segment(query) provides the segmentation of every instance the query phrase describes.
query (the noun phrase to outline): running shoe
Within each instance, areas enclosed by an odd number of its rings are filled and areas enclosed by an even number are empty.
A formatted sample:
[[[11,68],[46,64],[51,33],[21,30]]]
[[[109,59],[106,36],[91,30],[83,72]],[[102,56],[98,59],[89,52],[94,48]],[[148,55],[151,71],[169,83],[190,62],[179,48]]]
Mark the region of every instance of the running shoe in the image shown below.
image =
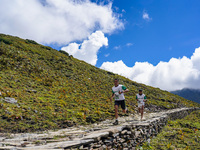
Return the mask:
[[[114,125],[118,125],[118,120],[117,120],[112,124]]]

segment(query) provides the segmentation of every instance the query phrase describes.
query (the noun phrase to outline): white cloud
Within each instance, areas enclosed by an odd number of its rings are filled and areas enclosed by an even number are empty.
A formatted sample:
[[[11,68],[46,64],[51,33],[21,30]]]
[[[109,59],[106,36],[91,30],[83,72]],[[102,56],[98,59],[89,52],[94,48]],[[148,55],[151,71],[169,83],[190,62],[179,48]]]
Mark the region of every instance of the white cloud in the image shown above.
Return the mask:
[[[126,46],[129,47],[133,45],[132,43],[127,43]]]
[[[133,45],[132,43],[126,43],[125,45],[121,45],[115,46],[113,48],[114,50],[118,50],[122,49],[126,47],[129,47]]]
[[[72,43],[67,46],[61,49],[67,52],[71,55],[78,59],[83,60],[93,65],[96,65],[97,59],[97,54],[99,49],[103,46],[107,46],[108,44],[108,40],[104,35],[102,31],[96,31],[96,32],[91,34],[88,38],[88,40],[84,40],[82,44]]]
[[[151,18],[150,18],[148,13],[144,11],[143,14],[143,16],[142,16],[144,20],[149,21],[153,19]]]
[[[184,57],[180,58],[172,58],[167,62],[161,62],[155,66],[147,62],[136,62],[134,66],[133,67],[129,67],[124,64],[122,60],[115,62],[104,62],[100,68],[103,69],[122,75],[135,81],[156,87],[158,87],[164,90],[168,90],[170,91],[185,88],[185,87],[192,88],[200,88],[200,47],[196,49],[195,50],[195,51],[191,57],[191,58]]]
[[[122,11],[123,13],[127,13],[126,12],[123,8]]]
[[[111,54],[109,53],[107,54],[103,55],[106,57],[107,57]]]
[[[119,46],[115,46],[113,49],[117,50],[121,48],[120,44]]]
[[[0,0],[0,32],[2,33],[14,35],[19,36],[23,38],[27,38],[32,39],[40,43],[46,44],[50,44],[54,43],[62,45],[63,44],[67,44],[73,41],[79,41],[83,40],[89,36],[89,35],[97,30],[100,30],[104,33],[112,33],[114,30],[123,28],[123,24],[117,16],[119,16],[112,11],[112,3],[110,2],[106,5],[94,3],[88,0],[48,0],[44,1],[38,0],[11,0],[13,1],[5,0]]]

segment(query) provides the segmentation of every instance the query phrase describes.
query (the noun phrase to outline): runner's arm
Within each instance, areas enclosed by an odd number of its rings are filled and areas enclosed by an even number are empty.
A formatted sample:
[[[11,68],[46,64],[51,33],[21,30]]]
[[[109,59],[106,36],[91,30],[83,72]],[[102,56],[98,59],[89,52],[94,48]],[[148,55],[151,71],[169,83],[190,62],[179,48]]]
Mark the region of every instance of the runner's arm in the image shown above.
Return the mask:
[[[115,94],[113,93],[110,99],[111,103],[113,98],[114,98]]]
[[[129,89],[126,89],[122,92],[124,93],[129,92]]]
[[[122,91],[119,91],[119,94],[129,92],[129,90],[124,86],[122,86]]]
[[[119,94],[129,92],[129,91],[130,90],[126,89],[122,91],[119,91]]]
[[[144,98],[144,102],[148,101],[147,100],[146,95]]]

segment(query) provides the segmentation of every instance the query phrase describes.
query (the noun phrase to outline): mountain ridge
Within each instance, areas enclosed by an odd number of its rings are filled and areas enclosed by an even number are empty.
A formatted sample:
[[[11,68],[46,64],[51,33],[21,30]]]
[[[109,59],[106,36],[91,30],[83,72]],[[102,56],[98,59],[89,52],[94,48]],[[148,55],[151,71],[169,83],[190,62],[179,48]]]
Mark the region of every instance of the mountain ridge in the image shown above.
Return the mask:
[[[178,95],[186,99],[191,100],[195,102],[200,103],[200,89],[185,88],[182,88],[184,89],[173,91],[170,92],[177,95]]]
[[[126,99],[126,103],[131,113],[135,113],[137,105],[135,98],[135,95],[138,91],[138,89],[142,88],[148,99],[146,106],[149,111],[156,111],[184,107],[199,107],[200,105],[196,103],[162,90],[132,81],[124,77],[98,68],[77,59],[63,51],[58,51],[50,47],[41,45],[34,41],[27,39],[25,40],[20,38],[2,34],[0,34],[0,102],[0,132],[31,132],[43,130],[64,128],[74,126],[78,124],[88,124],[108,119],[114,118],[114,104],[110,103],[111,89],[113,85],[113,79],[118,78],[121,84],[125,85],[131,91],[125,95]],[[10,103],[5,100],[9,98],[18,102],[15,103]],[[122,115],[121,110],[119,115]]]

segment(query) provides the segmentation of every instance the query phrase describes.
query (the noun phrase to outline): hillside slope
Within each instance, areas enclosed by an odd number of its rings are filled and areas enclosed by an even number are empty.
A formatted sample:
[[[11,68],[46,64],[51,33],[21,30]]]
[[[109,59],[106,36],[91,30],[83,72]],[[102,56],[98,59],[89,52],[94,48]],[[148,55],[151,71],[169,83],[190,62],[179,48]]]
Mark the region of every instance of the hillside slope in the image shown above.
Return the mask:
[[[76,124],[85,124],[97,122],[114,116],[114,110],[113,103],[108,102],[111,94],[111,88],[113,85],[113,78],[119,78],[121,83],[128,87],[130,91],[126,96],[128,108],[133,113],[135,109],[136,105],[135,95],[140,88],[144,89],[144,92],[149,100],[146,105],[150,111],[156,111],[162,109],[170,109],[180,107],[192,107],[200,105],[168,92],[155,88],[134,82],[126,78],[97,68],[82,61],[76,59],[64,52],[55,50],[51,48],[39,44],[31,40],[24,40],[16,37],[0,34],[0,117],[0,132],[29,132],[41,130],[62,128],[72,126]],[[10,97],[17,101],[17,103],[12,103],[6,102]]]
[[[200,89],[193,89],[185,88],[181,90],[171,91],[171,93],[178,95],[186,99],[191,100],[195,102],[200,103]]]
[[[189,115],[182,119],[180,119],[173,121],[169,121],[167,125],[162,131],[162,132],[157,135],[158,136],[154,138],[149,142],[144,143],[142,147],[143,149],[152,150],[158,150],[156,149],[163,150],[173,150],[177,149],[182,150],[196,150],[200,148],[200,112],[199,110],[193,112]]]

